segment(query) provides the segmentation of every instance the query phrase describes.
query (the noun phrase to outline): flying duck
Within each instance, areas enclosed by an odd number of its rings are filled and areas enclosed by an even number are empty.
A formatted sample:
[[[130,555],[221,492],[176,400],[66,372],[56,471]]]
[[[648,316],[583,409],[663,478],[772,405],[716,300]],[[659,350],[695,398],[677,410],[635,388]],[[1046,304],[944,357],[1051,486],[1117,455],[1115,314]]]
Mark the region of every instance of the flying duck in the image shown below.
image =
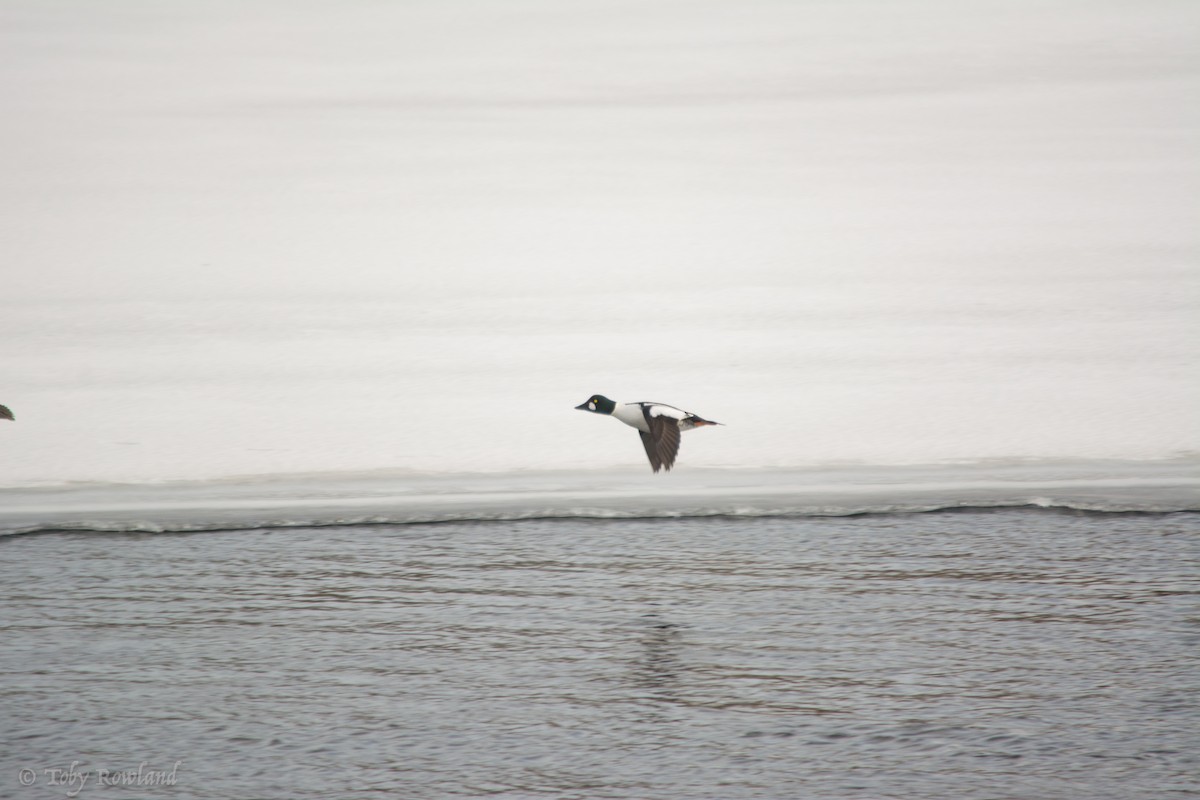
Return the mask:
[[[680,443],[681,432],[704,426],[721,424],[669,405],[653,402],[619,403],[601,395],[594,395],[575,409],[611,416],[638,430],[652,469],[656,473],[663,468],[669,471],[674,466]]]

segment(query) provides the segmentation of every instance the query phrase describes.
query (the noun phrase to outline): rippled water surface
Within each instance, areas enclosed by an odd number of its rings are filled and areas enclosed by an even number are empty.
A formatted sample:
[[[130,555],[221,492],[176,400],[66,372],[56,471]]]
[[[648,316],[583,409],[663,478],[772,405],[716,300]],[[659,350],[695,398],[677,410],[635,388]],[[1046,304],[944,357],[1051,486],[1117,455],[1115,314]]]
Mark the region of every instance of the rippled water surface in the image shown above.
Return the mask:
[[[869,798],[1163,798],[1200,796],[1196,739],[1196,569],[1200,515],[1082,515],[1051,511],[1005,510],[832,519],[537,521],[137,535],[43,534],[0,541],[3,612],[0,795],[18,797],[92,796],[101,770],[176,770],[172,785],[123,789],[137,797],[388,797]],[[84,784],[66,782],[72,766]]]

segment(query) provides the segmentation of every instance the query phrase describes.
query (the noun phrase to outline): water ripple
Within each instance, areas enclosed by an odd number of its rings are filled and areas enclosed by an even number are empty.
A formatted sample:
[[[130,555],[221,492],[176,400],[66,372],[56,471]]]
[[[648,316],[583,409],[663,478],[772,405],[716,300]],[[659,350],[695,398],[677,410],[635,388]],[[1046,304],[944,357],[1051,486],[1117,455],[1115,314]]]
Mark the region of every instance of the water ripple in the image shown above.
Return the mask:
[[[1129,800],[1200,796],[1196,780],[1194,650],[1197,639],[1196,570],[1200,515],[1105,518],[1014,511],[892,518],[615,521],[571,520],[304,529],[166,536],[59,534],[9,539],[0,581],[9,602],[2,622],[0,794],[19,796],[18,770],[47,768],[162,769],[182,761],[169,797],[546,797],[1075,798]],[[65,796],[65,787],[42,786],[40,796]]]

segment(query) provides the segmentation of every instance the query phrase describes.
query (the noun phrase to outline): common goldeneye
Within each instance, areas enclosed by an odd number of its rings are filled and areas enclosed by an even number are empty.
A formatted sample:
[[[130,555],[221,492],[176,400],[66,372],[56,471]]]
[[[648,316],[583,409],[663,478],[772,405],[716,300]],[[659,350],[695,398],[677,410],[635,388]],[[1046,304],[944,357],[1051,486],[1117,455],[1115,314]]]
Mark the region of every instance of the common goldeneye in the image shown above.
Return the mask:
[[[611,416],[638,430],[648,458],[655,474],[663,468],[669,471],[674,465],[679,448],[681,432],[704,426],[721,424],[669,405],[653,402],[619,403],[601,395],[595,395],[575,409]]]

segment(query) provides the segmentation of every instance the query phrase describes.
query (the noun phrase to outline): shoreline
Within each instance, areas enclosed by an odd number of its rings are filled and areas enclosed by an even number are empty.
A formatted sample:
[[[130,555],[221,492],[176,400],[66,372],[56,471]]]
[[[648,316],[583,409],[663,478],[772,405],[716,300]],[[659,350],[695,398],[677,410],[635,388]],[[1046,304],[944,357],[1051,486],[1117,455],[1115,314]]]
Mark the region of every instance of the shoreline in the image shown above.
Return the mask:
[[[158,484],[94,484],[0,489],[0,536],[47,530],[77,530],[101,532],[158,532],[343,525],[366,525],[563,518],[612,520],[693,517],[828,517],[873,514],[904,514],[971,509],[1028,508],[1103,513],[1164,513],[1200,511],[1200,479],[1194,458],[1149,462],[1049,462],[795,468],[791,469],[690,469],[662,477],[631,470],[452,474],[360,473],[163,482]]]

